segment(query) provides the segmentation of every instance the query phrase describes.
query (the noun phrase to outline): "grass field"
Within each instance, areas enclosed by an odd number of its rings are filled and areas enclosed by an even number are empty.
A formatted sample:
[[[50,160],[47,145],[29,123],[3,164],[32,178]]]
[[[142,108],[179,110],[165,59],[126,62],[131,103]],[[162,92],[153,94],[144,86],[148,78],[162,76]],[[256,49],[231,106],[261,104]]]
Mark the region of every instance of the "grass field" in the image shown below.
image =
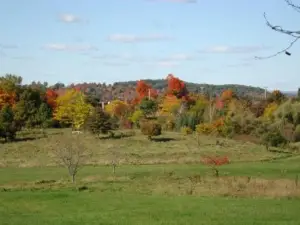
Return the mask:
[[[49,130],[46,138],[38,134],[21,134],[29,140],[12,143],[1,144],[0,157],[0,224],[18,225],[23,224],[126,224],[230,224],[269,224],[292,225],[300,224],[300,182],[298,178],[300,174],[300,158],[299,153],[281,149],[272,149],[268,152],[264,147],[252,143],[230,140],[220,140],[221,146],[216,146],[216,138],[201,137],[199,146],[193,136],[183,136],[177,133],[166,133],[151,143],[137,131],[135,136],[112,139],[99,139],[87,136],[84,140],[90,154],[78,174],[76,184],[71,183],[66,169],[56,165],[56,159],[50,147],[53,136],[63,136],[70,130]],[[220,177],[214,177],[211,168],[201,163],[201,156],[214,154],[225,155],[229,157],[231,163],[220,167]],[[112,159],[117,160],[118,164],[114,175],[110,163]]]

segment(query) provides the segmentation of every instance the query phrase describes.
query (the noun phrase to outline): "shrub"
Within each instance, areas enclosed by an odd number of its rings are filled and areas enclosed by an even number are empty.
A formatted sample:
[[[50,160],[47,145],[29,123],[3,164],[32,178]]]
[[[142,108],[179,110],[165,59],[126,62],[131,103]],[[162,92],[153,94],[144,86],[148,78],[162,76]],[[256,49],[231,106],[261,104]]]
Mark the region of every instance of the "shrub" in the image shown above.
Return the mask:
[[[130,118],[130,120],[134,123],[137,128],[139,128],[139,123],[140,121],[143,117],[143,112],[140,110],[136,110],[132,115]]]
[[[230,120],[226,120],[223,126],[222,125],[221,135],[224,137],[233,137],[233,136],[235,133],[236,127],[235,129],[236,125],[237,124],[235,124]]]
[[[181,129],[181,133],[184,135],[189,135],[193,133],[193,130],[189,127],[182,127]]]
[[[202,134],[209,135],[213,133],[215,130],[216,132],[216,128],[212,125],[214,124],[205,123],[203,123],[196,126],[196,131],[198,134]]]
[[[219,171],[218,167],[223,165],[228,164],[230,163],[229,158],[226,156],[220,157],[216,156],[212,157],[207,156],[203,158],[202,161],[204,164],[209,165],[211,166],[214,172],[217,177],[219,176]]]
[[[142,134],[147,135],[149,140],[151,140],[153,136],[157,136],[161,135],[161,131],[162,129],[161,125],[155,122],[151,121],[143,121],[141,124],[141,130]]]
[[[173,131],[175,128],[175,124],[174,120],[170,119],[168,119],[166,123],[166,130],[171,131]]]
[[[267,147],[265,148],[269,149],[269,146],[278,147],[287,143],[287,141],[283,136],[278,129],[273,129],[263,135],[262,138],[262,143]]]
[[[297,125],[294,132],[294,141],[296,142],[300,142],[300,125]]]

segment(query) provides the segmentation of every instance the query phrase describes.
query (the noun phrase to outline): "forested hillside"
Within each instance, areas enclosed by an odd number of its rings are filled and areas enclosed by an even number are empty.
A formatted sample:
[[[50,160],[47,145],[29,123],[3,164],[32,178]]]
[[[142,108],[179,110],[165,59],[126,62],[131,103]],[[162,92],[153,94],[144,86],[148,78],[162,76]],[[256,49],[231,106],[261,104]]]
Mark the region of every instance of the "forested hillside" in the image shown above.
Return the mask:
[[[110,101],[114,99],[131,100],[136,97],[136,93],[135,88],[138,81],[129,81],[125,82],[115,82],[114,84],[96,83],[85,83],[73,84],[69,87],[74,87],[79,89],[89,94],[93,99],[101,101]],[[264,89],[258,87],[254,87],[245,85],[231,84],[218,85],[208,84],[200,84],[189,82],[185,82],[188,91],[195,93],[200,93],[215,95],[219,95],[225,90],[232,89],[237,96],[242,97],[248,96],[254,98],[260,99],[264,97]],[[144,81],[150,85],[160,93],[164,92],[168,85],[167,79],[145,79]],[[52,86],[55,90],[66,87],[63,83],[58,83]],[[33,86],[37,85],[36,83],[32,83]]]

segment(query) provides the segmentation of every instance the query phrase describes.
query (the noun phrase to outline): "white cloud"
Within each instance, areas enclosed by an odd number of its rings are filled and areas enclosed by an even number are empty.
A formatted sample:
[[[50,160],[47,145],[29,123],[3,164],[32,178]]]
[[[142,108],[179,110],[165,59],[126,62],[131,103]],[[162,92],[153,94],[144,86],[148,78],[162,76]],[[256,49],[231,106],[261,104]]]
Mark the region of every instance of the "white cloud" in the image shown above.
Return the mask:
[[[99,49],[96,47],[88,44],[86,45],[72,45],[60,44],[55,43],[51,44],[44,45],[45,49],[59,51],[71,51],[75,52],[88,51],[96,51]]]
[[[123,34],[113,34],[108,37],[108,40],[114,42],[132,43],[135,42],[142,42],[161,41],[168,41],[174,39],[170,37],[165,35],[158,34],[142,36],[137,35]]]
[[[251,46],[233,46],[222,45],[218,46],[215,46],[198,51],[201,53],[229,53],[233,54],[244,53],[252,53],[261,51],[269,49],[269,47],[255,45]]]
[[[60,22],[61,21],[67,23],[73,23],[80,22],[81,20],[81,18],[72,14],[63,14],[59,15]]]

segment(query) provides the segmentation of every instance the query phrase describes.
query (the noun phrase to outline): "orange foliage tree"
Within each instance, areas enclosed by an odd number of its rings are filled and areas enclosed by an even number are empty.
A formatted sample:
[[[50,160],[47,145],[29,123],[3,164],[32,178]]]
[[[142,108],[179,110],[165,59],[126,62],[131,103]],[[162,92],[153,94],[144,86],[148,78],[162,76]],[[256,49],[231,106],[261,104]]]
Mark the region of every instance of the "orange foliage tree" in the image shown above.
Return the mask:
[[[151,85],[148,84],[144,81],[140,80],[139,82],[138,80],[136,87],[136,91],[138,95],[137,103],[138,102],[139,102],[144,98],[147,96],[149,96],[149,90],[150,92],[150,97],[152,98],[156,98],[158,95],[157,91],[154,89],[152,89]]]
[[[161,109],[161,114],[165,114],[169,115],[173,113],[174,113],[174,111],[178,110],[181,104],[181,100],[177,98],[175,97],[177,96],[167,95],[163,100],[163,101],[160,107]]]
[[[56,105],[56,100],[58,96],[58,94],[52,89],[47,89],[46,94],[46,99],[47,103],[51,108],[53,110],[55,109],[57,104]]]
[[[6,104],[8,104],[12,106],[13,105],[16,103],[16,96],[15,92],[9,91],[11,92],[0,89],[0,109],[2,109],[2,107]]]
[[[184,82],[178,78],[173,76],[174,75],[170,74],[167,76],[168,84],[168,93],[169,95],[173,95],[177,97],[178,98],[182,98],[187,97],[188,93]]]
[[[233,91],[230,89],[226,89],[228,90],[223,91],[221,96],[221,100],[223,101],[227,101],[232,99],[234,95]]]

